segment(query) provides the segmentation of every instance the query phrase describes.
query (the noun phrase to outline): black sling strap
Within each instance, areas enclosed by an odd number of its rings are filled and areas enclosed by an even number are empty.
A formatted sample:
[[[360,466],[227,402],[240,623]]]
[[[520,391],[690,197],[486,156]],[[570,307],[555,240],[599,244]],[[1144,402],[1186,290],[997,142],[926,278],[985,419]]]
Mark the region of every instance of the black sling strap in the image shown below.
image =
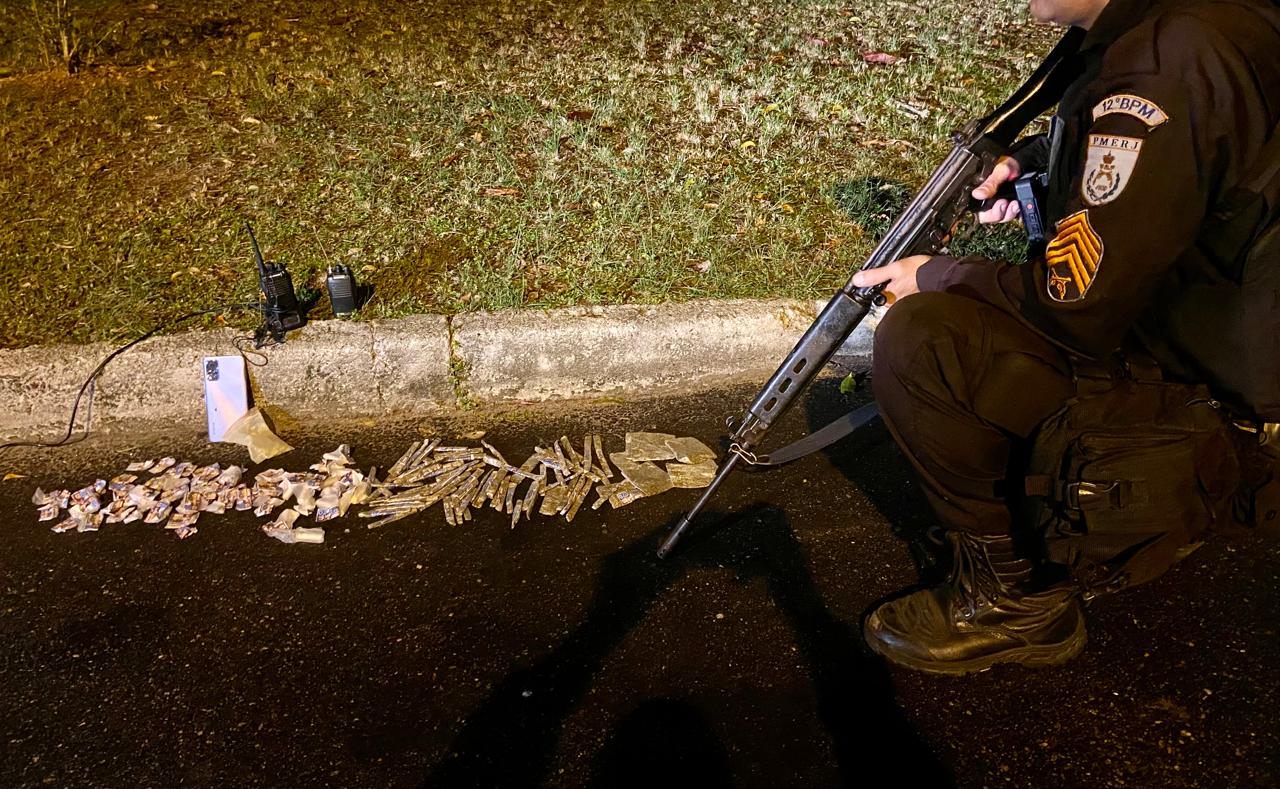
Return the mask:
[[[874,401],[843,416],[817,431],[770,454],[744,458],[751,466],[779,466],[818,451],[828,446],[873,422],[879,417],[878,406]]]
[[[1244,211],[1255,205],[1259,199],[1264,201],[1261,217],[1269,220],[1262,223],[1246,241],[1245,247],[1236,251],[1242,255],[1250,242],[1277,217],[1280,206],[1280,125],[1277,125],[1255,159],[1253,165],[1239,183],[1226,194],[1210,214],[1212,220],[1225,227]]]

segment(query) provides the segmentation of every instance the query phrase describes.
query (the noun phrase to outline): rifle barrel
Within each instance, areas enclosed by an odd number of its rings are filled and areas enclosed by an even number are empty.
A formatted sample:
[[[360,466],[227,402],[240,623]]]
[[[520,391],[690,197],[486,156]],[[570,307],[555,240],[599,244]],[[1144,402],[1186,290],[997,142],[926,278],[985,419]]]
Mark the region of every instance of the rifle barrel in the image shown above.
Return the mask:
[[[709,500],[721,483],[742,457],[736,453],[731,452],[728,458],[718,471],[716,476],[695,505],[686,513],[667,537],[657,551],[658,558],[665,558],[675,546],[698,513]]]

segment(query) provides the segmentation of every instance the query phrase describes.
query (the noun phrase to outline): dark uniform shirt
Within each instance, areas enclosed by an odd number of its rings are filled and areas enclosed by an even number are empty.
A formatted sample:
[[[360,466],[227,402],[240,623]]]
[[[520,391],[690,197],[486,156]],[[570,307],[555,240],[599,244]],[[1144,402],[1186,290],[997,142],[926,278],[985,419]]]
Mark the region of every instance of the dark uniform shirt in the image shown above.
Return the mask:
[[[1273,3],[1254,0],[1111,0],[1088,33],[1080,51],[1084,74],[1069,87],[1058,107],[1061,140],[1034,139],[1016,157],[1025,165],[1049,168],[1050,180],[1043,213],[1055,233],[1041,259],[1022,266],[936,256],[917,273],[920,289],[964,293],[999,305],[1063,347],[1093,357],[1107,355],[1134,337],[1174,376],[1215,382],[1231,380],[1231,367],[1245,360],[1224,358],[1206,338],[1224,329],[1212,311],[1177,304],[1192,282],[1209,281],[1240,289],[1239,277],[1226,270],[1231,264],[1206,252],[1207,217],[1256,162],[1280,119],[1280,10]],[[1267,325],[1239,327],[1260,343],[1274,345],[1280,312]]]

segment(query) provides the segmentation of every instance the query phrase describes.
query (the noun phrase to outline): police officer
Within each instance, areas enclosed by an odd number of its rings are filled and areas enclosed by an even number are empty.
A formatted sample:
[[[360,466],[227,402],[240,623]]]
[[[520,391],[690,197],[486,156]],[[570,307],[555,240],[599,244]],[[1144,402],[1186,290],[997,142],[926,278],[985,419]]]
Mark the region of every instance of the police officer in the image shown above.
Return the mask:
[[[1003,488],[1013,452],[1074,394],[1073,360],[1104,357],[1124,345],[1136,344],[1157,359],[1168,377],[1206,382],[1242,412],[1260,414],[1280,402],[1280,381],[1265,379],[1261,388],[1237,385],[1239,360],[1218,353],[1234,329],[1246,347],[1277,342],[1280,293],[1266,325],[1234,326],[1214,319],[1199,283],[1238,293],[1241,285],[1211,253],[1214,209],[1257,163],[1280,118],[1280,11],[1268,0],[1029,0],[1036,19],[1087,29],[1079,55],[1082,72],[1061,99],[1051,135],[1024,140],[972,194],[989,199],[1000,184],[1033,167],[1050,173],[1043,214],[1053,235],[1041,257],[1021,266],[970,258],[915,256],[856,275],[859,287],[883,283],[891,305],[876,333],[873,384],[885,421],[922,480],[927,496],[956,550],[952,582],[895,599],[869,615],[863,634],[871,647],[894,662],[929,672],[964,673],[1004,662],[1033,666],[1063,663],[1081,651],[1087,637],[1077,586],[1031,586],[1032,563],[1013,537],[1014,521]],[[979,217],[982,221],[1009,221],[1018,215],[1019,205],[999,200]]]

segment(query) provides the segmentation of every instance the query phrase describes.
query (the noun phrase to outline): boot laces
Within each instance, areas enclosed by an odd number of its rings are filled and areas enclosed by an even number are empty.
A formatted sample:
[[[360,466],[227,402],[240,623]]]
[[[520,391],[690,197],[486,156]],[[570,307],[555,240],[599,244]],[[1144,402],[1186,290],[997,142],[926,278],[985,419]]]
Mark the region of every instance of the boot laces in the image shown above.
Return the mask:
[[[987,547],[981,539],[959,532],[949,532],[947,536],[953,543],[953,565],[949,581],[957,596],[959,613],[966,621],[974,618],[980,609],[1001,598],[1005,590],[991,562]]]

